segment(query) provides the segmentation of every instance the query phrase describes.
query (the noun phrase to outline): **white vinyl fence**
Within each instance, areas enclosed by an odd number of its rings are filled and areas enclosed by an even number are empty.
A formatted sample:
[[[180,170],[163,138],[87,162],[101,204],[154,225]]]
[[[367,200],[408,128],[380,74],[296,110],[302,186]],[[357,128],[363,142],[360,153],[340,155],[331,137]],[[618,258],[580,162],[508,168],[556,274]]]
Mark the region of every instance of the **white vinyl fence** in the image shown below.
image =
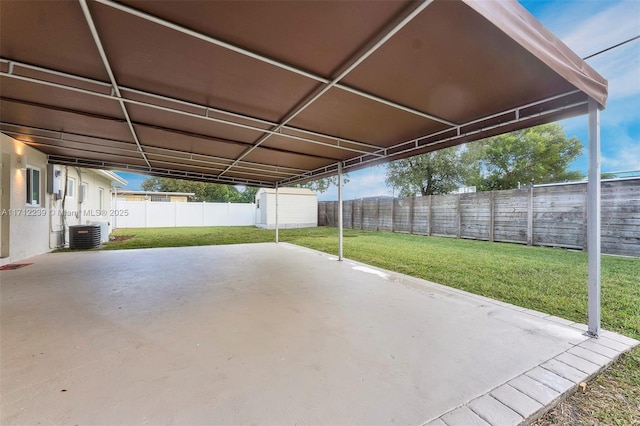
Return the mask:
[[[198,203],[176,202],[137,202],[118,199],[112,205],[111,223],[114,229],[119,228],[180,227],[215,226],[251,226],[255,225],[256,204],[226,203]]]

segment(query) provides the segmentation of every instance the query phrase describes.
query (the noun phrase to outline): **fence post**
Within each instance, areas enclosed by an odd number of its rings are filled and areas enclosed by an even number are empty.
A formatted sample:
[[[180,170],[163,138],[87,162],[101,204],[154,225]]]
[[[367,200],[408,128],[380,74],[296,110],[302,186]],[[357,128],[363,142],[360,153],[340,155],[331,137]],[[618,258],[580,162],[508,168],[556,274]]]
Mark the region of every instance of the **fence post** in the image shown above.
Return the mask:
[[[355,216],[354,218],[355,212],[354,213],[355,208],[356,200],[351,200],[351,229],[355,229],[354,220]]]
[[[360,230],[363,230],[364,228],[363,222],[364,218],[363,200],[361,197],[360,202]]]
[[[393,233],[395,229],[395,220],[394,216],[395,208],[395,203],[396,199],[395,196],[392,200],[391,209],[391,232]]]
[[[458,220],[457,233],[457,238],[460,239],[461,237],[461,224],[462,220],[461,203],[461,195],[459,192],[457,195],[457,216]]]
[[[325,201],[324,220],[325,226],[332,226],[331,220],[329,216],[329,210],[332,202],[328,201],[326,203]]]
[[[489,212],[490,218],[489,241],[492,242],[494,241],[495,215],[494,216],[495,203],[495,196],[494,191],[490,191],[489,196]]]
[[[380,211],[380,200],[378,196],[376,199],[376,231],[379,231],[379,227]]]
[[[428,235],[431,236],[432,234],[432,216],[433,218],[432,211],[432,199],[433,195],[428,195],[428,210],[427,214],[428,218]]]
[[[409,223],[410,221],[409,228],[409,233],[413,235],[414,225],[414,207],[415,197],[411,197],[410,199],[409,214]]]
[[[530,185],[528,192],[528,197],[527,220],[527,245],[533,245],[534,242],[533,229],[533,185]]]

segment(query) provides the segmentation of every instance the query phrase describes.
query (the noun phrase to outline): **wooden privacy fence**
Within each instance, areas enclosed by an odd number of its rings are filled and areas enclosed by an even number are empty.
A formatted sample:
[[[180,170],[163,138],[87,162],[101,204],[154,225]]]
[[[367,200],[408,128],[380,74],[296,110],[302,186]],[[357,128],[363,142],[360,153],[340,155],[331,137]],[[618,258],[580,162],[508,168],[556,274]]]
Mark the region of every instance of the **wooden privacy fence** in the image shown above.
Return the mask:
[[[343,201],[343,223],[345,228],[418,234],[559,247],[586,250],[587,220],[587,184],[582,182],[576,183],[545,185],[514,190],[426,196],[410,198],[395,198],[385,197]],[[604,180],[601,187],[602,253],[640,257],[640,178]],[[337,226],[338,202],[318,202],[318,225],[323,226]]]

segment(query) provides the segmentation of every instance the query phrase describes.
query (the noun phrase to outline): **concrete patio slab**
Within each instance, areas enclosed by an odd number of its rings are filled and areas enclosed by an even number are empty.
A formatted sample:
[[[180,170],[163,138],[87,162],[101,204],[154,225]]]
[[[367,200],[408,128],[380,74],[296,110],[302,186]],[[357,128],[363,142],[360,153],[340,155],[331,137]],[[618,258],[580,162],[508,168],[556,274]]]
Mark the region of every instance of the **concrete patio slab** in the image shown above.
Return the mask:
[[[133,424],[419,424],[518,423],[538,407],[555,401],[637,342],[611,332],[601,340],[584,337],[578,325],[479,296],[350,261],[339,262],[325,254],[289,244],[263,244],[47,254],[28,260],[34,264],[16,271],[0,271],[0,393],[1,424]]]

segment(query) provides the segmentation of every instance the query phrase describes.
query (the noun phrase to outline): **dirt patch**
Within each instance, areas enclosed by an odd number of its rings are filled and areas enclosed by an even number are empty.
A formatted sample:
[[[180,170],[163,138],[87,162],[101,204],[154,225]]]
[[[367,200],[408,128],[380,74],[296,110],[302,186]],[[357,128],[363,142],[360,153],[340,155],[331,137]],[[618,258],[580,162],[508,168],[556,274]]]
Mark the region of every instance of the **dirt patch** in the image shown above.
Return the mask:
[[[573,395],[535,422],[532,426],[573,425],[595,426],[614,425],[640,425],[640,376],[637,372],[640,359],[640,349],[637,348],[626,354],[622,355],[617,362],[595,379],[588,383],[584,391],[579,390]]]
[[[111,236],[109,239],[109,241],[125,241],[133,238],[135,236],[131,235],[122,235],[118,236]]]

